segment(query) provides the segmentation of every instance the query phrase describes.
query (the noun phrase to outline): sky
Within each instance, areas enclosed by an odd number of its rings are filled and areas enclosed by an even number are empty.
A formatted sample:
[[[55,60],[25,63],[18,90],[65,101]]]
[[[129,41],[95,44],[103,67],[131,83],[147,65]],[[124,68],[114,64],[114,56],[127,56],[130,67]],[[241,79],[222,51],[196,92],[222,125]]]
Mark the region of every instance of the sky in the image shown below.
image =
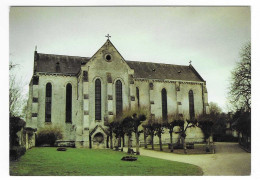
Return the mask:
[[[112,37],[110,39],[122,56],[127,60],[161,63],[183,65],[189,65],[189,61],[207,83],[208,97],[209,102],[214,102],[218,104],[224,112],[228,112],[227,103],[227,97],[228,87],[230,83],[231,73],[239,59],[239,54],[243,46],[251,40],[251,26],[250,7],[11,7],[9,17],[9,57],[11,61],[20,65],[17,72],[26,85],[23,92],[28,92],[28,85],[33,72],[33,58],[36,44],[38,53],[55,54],[77,56],[90,57],[105,43],[106,39],[105,35],[109,33]]]

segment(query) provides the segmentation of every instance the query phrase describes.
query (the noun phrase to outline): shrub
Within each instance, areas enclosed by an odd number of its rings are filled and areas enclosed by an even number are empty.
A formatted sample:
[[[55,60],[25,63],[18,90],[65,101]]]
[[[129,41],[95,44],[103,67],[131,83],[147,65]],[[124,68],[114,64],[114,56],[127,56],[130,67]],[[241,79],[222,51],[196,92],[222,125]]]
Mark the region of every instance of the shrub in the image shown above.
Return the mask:
[[[13,146],[10,150],[10,160],[16,160],[20,158],[21,156],[25,154],[26,150],[26,148],[21,146]]]
[[[37,146],[44,145],[49,144],[47,145],[53,146],[56,141],[56,140],[64,138],[63,137],[62,132],[60,128],[58,127],[46,126],[48,127],[45,127],[41,129],[37,132],[37,136],[36,141]]]
[[[21,130],[25,125],[26,124],[25,121],[18,117],[11,117],[10,115],[9,121],[9,125],[10,131],[9,129],[10,135],[10,147],[15,146],[19,146],[19,140],[17,134],[17,132],[21,131]]]

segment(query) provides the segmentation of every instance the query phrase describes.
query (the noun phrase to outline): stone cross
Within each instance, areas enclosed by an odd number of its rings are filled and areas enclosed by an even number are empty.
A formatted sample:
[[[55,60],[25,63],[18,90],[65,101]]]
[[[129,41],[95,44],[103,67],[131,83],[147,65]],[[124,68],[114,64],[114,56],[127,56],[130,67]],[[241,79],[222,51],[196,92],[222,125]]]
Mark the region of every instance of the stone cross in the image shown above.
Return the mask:
[[[109,39],[111,37],[108,33],[105,37],[107,37]]]
[[[192,61],[190,59],[189,63],[190,65]]]

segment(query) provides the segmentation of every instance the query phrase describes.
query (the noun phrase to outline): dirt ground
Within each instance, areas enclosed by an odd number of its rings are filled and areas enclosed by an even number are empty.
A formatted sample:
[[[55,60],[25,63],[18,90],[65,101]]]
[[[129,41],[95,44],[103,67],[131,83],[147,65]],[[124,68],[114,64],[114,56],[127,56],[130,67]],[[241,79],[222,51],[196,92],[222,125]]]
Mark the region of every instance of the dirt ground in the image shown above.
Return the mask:
[[[204,175],[250,175],[251,171],[251,154],[245,151],[239,147],[238,143],[215,143],[216,150],[215,154],[192,154],[188,155],[169,153],[162,152],[149,150],[142,148],[140,150],[141,155],[153,157],[163,159],[188,163],[196,165],[202,168]]]

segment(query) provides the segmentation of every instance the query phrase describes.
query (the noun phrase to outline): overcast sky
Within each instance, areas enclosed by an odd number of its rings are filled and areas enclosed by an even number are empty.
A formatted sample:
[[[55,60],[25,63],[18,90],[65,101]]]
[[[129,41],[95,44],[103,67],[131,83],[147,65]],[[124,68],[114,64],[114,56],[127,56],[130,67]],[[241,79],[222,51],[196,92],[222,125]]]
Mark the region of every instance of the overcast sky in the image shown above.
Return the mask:
[[[34,50],[36,45],[39,53],[45,53],[78,56],[90,57],[103,45],[106,40],[105,36],[108,32],[112,37],[111,40],[117,49],[126,60],[142,61],[184,65],[188,65],[190,60],[195,68],[207,82],[208,96],[209,102],[216,102],[225,111],[227,111],[226,104],[227,90],[229,83],[230,73],[239,59],[239,53],[241,49],[251,38],[250,7],[72,7],[12,7],[10,10],[10,60],[16,63],[20,64],[19,70],[24,80],[28,83],[32,75]],[[24,91],[28,91],[27,85]]]

